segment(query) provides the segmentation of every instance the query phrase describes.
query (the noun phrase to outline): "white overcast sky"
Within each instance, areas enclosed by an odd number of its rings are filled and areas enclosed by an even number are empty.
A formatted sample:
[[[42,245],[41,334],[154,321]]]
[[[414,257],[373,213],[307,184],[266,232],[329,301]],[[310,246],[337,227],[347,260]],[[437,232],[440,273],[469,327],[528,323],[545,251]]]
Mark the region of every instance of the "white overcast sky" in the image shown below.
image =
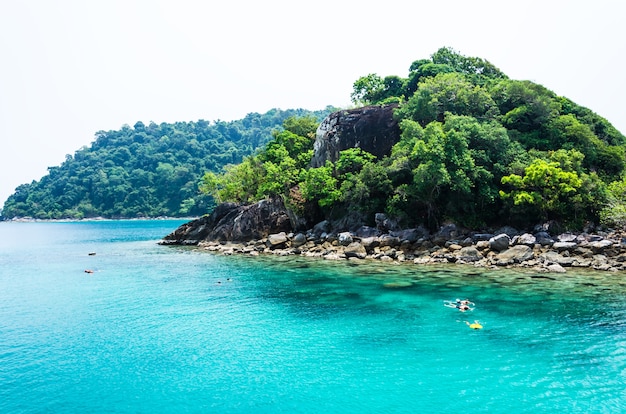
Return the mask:
[[[620,0],[434,1],[296,1],[88,0],[0,0],[0,207],[19,184],[38,180],[81,146],[90,145],[97,130],[118,130],[123,124],[208,120],[235,120],[251,112],[262,113],[272,108],[322,109],[327,105],[348,106],[353,81],[366,74],[407,76],[409,65],[415,60],[428,57],[442,46],[448,46],[467,56],[478,56],[491,62],[511,78],[532,80],[598,113],[626,134],[626,120],[622,103],[626,98],[626,3]]]

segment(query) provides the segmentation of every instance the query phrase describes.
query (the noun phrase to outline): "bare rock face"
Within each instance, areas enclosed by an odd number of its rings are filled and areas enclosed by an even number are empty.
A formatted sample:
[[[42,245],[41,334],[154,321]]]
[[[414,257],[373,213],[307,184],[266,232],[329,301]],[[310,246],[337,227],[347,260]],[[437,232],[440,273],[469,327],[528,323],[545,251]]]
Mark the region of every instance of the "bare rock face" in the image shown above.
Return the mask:
[[[162,240],[161,244],[195,245],[202,241],[230,241],[239,242],[262,239],[271,234],[292,231],[292,227],[287,210],[280,198],[273,198],[250,205],[240,205],[232,203],[220,204],[211,215],[203,217],[185,224],[181,226]]]
[[[326,159],[334,162],[338,160],[340,151],[351,148],[360,148],[380,158],[391,153],[392,146],[400,140],[400,130],[397,122],[393,117],[393,110],[398,106],[394,104],[382,106],[377,105],[347,110],[342,110],[331,114],[322,122],[318,128],[314,145],[314,155],[310,165],[315,168],[325,165]]]
[[[163,238],[159,243],[166,245],[196,245],[207,237],[214,229],[217,223],[223,220],[225,216],[240,207],[237,203],[222,203],[215,208],[211,215],[207,215],[179,226],[176,230]]]

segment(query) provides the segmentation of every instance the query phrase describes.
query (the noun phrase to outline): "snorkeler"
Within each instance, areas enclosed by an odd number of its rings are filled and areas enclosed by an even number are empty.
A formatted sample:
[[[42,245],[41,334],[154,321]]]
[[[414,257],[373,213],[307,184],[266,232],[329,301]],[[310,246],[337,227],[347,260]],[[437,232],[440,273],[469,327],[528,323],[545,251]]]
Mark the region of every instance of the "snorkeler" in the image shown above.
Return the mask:
[[[464,312],[470,310],[470,311],[474,309],[475,308],[470,307],[470,305],[474,306],[476,305],[472,302],[466,299],[464,300],[457,299],[454,301],[447,301],[449,300],[444,301],[444,306],[452,308],[455,308],[462,312]]]
[[[480,321],[476,320],[472,323],[465,321],[469,328],[477,330],[480,329],[484,328],[483,327],[479,322]]]
[[[473,310],[473,308],[471,308],[467,305],[461,304],[459,305],[457,305],[457,309],[459,309],[459,311],[464,312],[469,310]]]

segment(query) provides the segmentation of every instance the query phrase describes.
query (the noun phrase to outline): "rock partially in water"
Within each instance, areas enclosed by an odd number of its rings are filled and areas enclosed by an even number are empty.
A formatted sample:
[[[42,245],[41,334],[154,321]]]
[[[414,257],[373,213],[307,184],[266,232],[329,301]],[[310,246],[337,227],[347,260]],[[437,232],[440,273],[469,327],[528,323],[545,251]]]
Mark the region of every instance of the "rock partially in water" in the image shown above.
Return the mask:
[[[197,244],[201,241],[246,241],[262,239],[273,233],[288,232],[293,230],[287,209],[280,198],[275,197],[249,205],[241,205],[233,203],[225,203],[218,205],[211,215],[203,217],[183,225],[162,240],[161,244]]]

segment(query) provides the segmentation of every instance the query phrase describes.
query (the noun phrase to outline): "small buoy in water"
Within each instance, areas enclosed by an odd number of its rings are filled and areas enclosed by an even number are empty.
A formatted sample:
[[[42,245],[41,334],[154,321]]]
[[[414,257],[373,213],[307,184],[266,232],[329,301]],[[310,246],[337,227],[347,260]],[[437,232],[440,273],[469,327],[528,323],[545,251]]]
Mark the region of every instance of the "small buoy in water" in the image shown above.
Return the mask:
[[[94,273],[94,271],[90,269],[87,269],[83,271],[86,273]]]

